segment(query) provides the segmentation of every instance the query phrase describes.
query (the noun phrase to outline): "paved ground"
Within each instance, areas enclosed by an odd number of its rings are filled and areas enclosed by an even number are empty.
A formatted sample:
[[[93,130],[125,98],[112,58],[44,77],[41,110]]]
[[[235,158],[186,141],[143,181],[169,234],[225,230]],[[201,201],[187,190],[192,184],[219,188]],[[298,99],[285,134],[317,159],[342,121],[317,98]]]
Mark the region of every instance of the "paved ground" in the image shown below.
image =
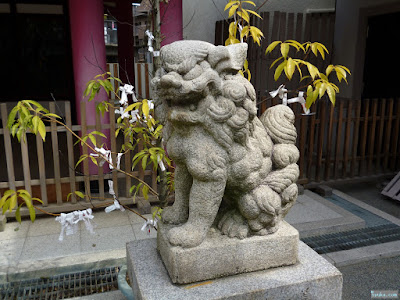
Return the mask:
[[[349,183],[335,184],[330,186],[345,193],[361,201],[396,217],[396,218],[400,218],[400,201],[393,200],[380,194],[381,191],[391,179],[379,179],[367,180],[362,182],[356,183]]]
[[[343,300],[360,300],[371,299],[371,290],[377,291],[378,290],[400,290],[400,256],[395,257],[376,259],[356,264],[339,267],[337,268],[343,273]]]
[[[6,224],[6,230],[0,233],[0,283],[8,281],[16,281],[27,278],[35,278],[57,274],[61,274],[124,264],[126,259],[125,243],[137,239],[151,238],[156,236],[155,231],[148,235],[140,230],[144,221],[133,213],[116,211],[106,214],[102,211],[96,211],[94,222],[96,226],[94,235],[90,234],[82,223],[79,227],[76,234],[65,237],[63,242],[58,241],[61,226],[52,218],[43,217],[37,219],[33,224],[26,220],[20,225],[14,221]],[[344,277],[343,299],[370,299],[371,289],[381,290],[386,289],[400,289],[400,240],[394,242],[325,254],[325,258],[340,269]],[[337,206],[317,195],[307,191],[301,197],[288,216],[287,221],[299,229],[301,235],[306,236],[310,234],[322,234],[328,231],[340,231],[364,226],[365,222],[351,213]],[[389,205],[384,205],[385,212],[372,206],[381,207],[381,202],[369,194],[360,201],[339,192],[337,193],[351,202],[393,223],[400,225],[400,220],[394,217],[400,211],[397,206],[391,209]],[[84,300],[95,299],[124,299],[120,291],[116,291],[79,298]],[[368,189],[371,185],[366,184],[364,189]]]

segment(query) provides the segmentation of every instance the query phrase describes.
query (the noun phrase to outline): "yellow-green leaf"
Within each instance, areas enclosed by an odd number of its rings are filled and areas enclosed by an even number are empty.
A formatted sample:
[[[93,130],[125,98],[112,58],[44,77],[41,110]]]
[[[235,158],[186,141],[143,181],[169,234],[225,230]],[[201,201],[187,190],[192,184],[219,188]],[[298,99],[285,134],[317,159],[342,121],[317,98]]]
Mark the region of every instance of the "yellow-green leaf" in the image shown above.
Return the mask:
[[[330,76],[329,75],[332,71],[332,70],[336,68],[332,65],[329,65],[326,69],[326,76]]]
[[[239,5],[235,4],[234,6],[233,4],[229,10],[229,18],[233,16],[235,13]]]
[[[85,159],[86,159],[88,155],[84,154],[85,155],[82,155],[78,161],[75,166],[75,168]]]
[[[34,116],[32,120],[33,132],[35,134],[37,134],[38,130],[38,125],[40,121],[40,118],[38,116]]]
[[[276,69],[274,75],[274,79],[276,82],[279,78],[287,63],[287,60],[283,61]]]
[[[10,202],[9,211],[11,212],[13,208],[17,205],[17,195],[15,194],[10,197]]]
[[[247,38],[249,31],[250,33],[250,26],[245,26],[242,30],[240,34],[240,38],[242,39],[246,36]]]
[[[229,26],[229,34],[234,37],[236,37],[237,29],[237,24],[235,22],[231,22]]]
[[[42,120],[40,120],[38,126],[38,131],[43,140],[44,141],[45,141],[46,133],[46,129],[44,124]]]
[[[250,32],[251,30],[253,37],[254,35],[259,36],[264,37],[264,36],[261,30],[258,28],[254,26],[251,26]]]
[[[280,60],[284,58],[282,56],[280,57],[273,62],[270,67],[270,69]]]
[[[225,46],[236,44],[238,44],[241,42],[238,39],[234,38],[231,36],[228,37],[230,38],[227,38],[225,42]]]
[[[311,76],[307,75],[302,77],[301,76],[300,82],[307,78],[311,78]]]
[[[85,196],[82,192],[78,191],[75,191],[75,194],[79,197],[83,199]]]
[[[318,52],[317,51],[317,45],[314,43],[311,44],[311,49],[315,56],[317,56]]]
[[[319,72],[318,70],[315,66],[310,63],[307,63],[307,67],[310,74],[313,80],[314,79],[315,79],[318,74],[319,76]]]
[[[247,10],[247,12],[251,12],[250,13],[255,15],[259,18],[262,19],[262,17],[256,12],[252,10]]]
[[[248,75],[248,81],[252,80],[251,79],[251,73],[249,69],[246,70],[246,71]]]
[[[241,10],[243,11],[237,11],[237,15],[244,19],[247,23],[250,23],[250,17],[246,10]]]
[[[244,66],[244,70],[247,70],[248,68],[248,61],[246,58],[245,60],[243,68]]]
[[[149,115],[149,108],[148,103],[146,99],[145,98],[142,102],[142,109],[143,113],[146,117],[146,119]]]
[[[23,203],[21,203],[18,207],[15,213],[15,217],[17,221],[21,224],[22,222],[21,218],[20,209]]]
[[[240,2],[238,1],[231,1],[227,3],[224,9],[224,11],[225,11],[231,7],[232,5],[237,4]]]
[[[340,83],[342,78],[346,81],[347,84],[347,81],[346,76],[347,76],[346,72],[343,68],[339,67],[336,67],[335,69],[337,77]]]
[[[43,204],[43,201],[41,199],[34,197],[36,198],[31,198],[31,200],[34,200],[39,202]]]
[[[305,49],[303,45],[297,41],[295,40],[286,40],[285,42],[289,43],[298,50],[301,49],[305,52]]]
[[[35,210],[33,206],[28,206],[30,217],[32,223],[34,222],[36,217]]]
[[[6,191],[5,191],[3,196],[2,197],[0,201],[0,208],[3,204],[4,206],[4,203],[8,197],[9,197],[13,194],[15,194],[15,191],[13,190],[8,190]]]
[[[289,80],[291,80],[294,72],[295,70],[295,64],[291,57],[289,57],[287,61],[286,67],[284,68],[286,75],[287,76]]]
[[[332,86],[329,86],[328,84],[327,89],[327,93],[330,100],[334,107],[335,104],[336,98],[336,93]]]
[[[336,65],[336,69],[338,67],[343,69],[349,73],[351,76],[351,74],[350,70],[346,67],[342,65]]]
[[[320,43],[318,46],[317,44],[317,49],[320,53],[323,59],[325,59],[325,55],[324,50],[321,45]]]
[[[279,44],[283,42],[280,41],[275,41],[273,42],[269,45],[268,46],[266,49],[265,55],[266,54],[267,54],[272,51],[273,51],[273,49]]]
[[[149,187],[147,185],[143,185],[142,192],[143,196],[147,201],[148,199],[148,195]]]
[[[90,157],[92,161],[95,165],[98,165],[96,158],[92,156],[90,156]]]
[[[282,56],[286,59],[289,51],[289,44],[285,43],[282,43],[281,46],[281,52]]]
[[[329,81],[328,78],[325,74],[321,73],[319,75],[322,80]]]
[[[327,84],[323,82],[323,83],[320,84],[319,91],[319,98],[320,98],[324,95],[327,88]]]
[[[128,107],[124,110],[128,112],[129,111],[136,109],[142,105],[142,102],[138,102],[134,103],[128,106]]]
[[[94,146],[97,146],[96,139],[92,134],[89,134],[88,136]]]
[[[309,85],[307,89],[306,106],[307,109],[309,109],[313,102],[313,89],[311,85]]]
[[[248,1],[242,1],[242,3],[248,3],[254,5],[252,6],[256,6],[256,4],[252,1],[250,1],[246,0]]]
[[[322,48],[323,48],[324,51],[329,54],[329,52],[327,48],[326,48],[324,44],[320,43],[316,43]]]

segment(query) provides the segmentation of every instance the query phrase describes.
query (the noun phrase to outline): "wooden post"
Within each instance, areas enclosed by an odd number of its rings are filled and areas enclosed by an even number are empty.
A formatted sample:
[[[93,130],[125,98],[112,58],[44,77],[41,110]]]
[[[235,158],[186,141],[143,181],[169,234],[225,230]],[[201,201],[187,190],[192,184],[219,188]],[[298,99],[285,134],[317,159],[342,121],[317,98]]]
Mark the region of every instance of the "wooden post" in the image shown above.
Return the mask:
[[[329,103],[330,110],[329,121],[328,133],[326,147],[325,167],[325,180],[328,181],[330,177],[331,156],[332,134],[333,132],[334,114],[334,106]],[[323,125],[324,121],[323,123],[321,119],[322,125]],[[322,139],[324,139],[324,136],[322,136]],[[337,138],[336,141],[337,143]]]
[[[75,168],[73,137],[71,132],[67,130],[66,134],[67,136],[68,159],[69,170],[70,188],[72,194],[70,199],[72,203],[76,203],[77,201],[76,195],[74,194],[76,190]],[[65,104],[66,126],[72,130],[71,111],[70,101],[66,101]]]
[[[7,109],[7,105],[6,103],[2,103],[1,105],[0,103],[3,129],[3,134],[5,150],[6,160],[7,166],[7,170],[9,186],[10,189],[14,190],[16,189],[15,180],[15,176],[13,160],[13,153],[11,145],[11,141],[10,132],[7,126],[8,114]]]
[[[90,176],[88,160],[89,158],[83,160],[83,172],[85,188],[85,194],[87,195],[86,202],[90,202],[91,193],[90,186]],[[81,107],[81,123],[82,129],[81,127],[82,137],[84,137],[87,133],[88,129],[87,131],[86,112],[86,102],[82,102],[80,103]],[[84,144],[82,147],[82,155],[88,155],[88,147]],[[111,119],[111,113],[110,114],[110,121]],[[110,111],[112,112],[113,110]]]
[[[116,129],[115,122],[115,111],[111,109],[110,112],[110,132],[111,142],[112,160],[114,165],[116,168],[117,156],[116,154],[117,150],[115,134]],[[118,197],[118,172],[119,172],[115,167],[112,171],[112,175],[113,185],[116,197]]]
[[[40,180],[41,199],[43,202],[42,206],[48,206],[48,202],[47,191],[46,183],[45,164],[45,159],[44,155],[43,142],[42,138],[40,134],[36,134],[37,157],[38,161],[39,176]]]
[[[61,205],[62,203],[62,192],[61,188],[60,171],[59,155],[58,142],[57,125],[53,122],[51,122],[51,127],[50,125],[51,133],[52,145],[53,159],[54,169],[54,173],[56,192],[57,204]],[[56,113],[55,108],[55,104],[56,103],[52,102],[49,104],[50,112],[52,113]]]
[[[335,153],[334,173],[334,177],[332,178],[338,178],[339,172],[340,159],[341,153],[340,154],[341,147],[341,143],[343,116],[343,106],[344,102],[342,99],[339,104],[339,110],[337,124],[336,144]]]
[[[358,145],[359,135],[360,123],[361,105],[361,101],[357,99],[356,103],[355,118],[355,122],[353,135],[352,154],[352,158],[350,174],[351,177],[354,177],[356,168],[357,168],[357,160],[358,156],[357,155]],[[358,170],[360,169],[359,167]]]
[[[369,116],[368,118],[369,110],[369,106],[370,102],[369,99],[365,99],[364,101],[365,105],[364,112],[364,116],[363,120],[364,120],[362,133],[361,140],[361,152],[359,174],[360,176],[363,175],[365,167],[364,166],[365,157],[366,147],[367,138],[368,128],[368,122]]]
[[[347,171],[349,158],[350,146],[350,138],[352,123],[353,105],[353,101],[349,99],[347,102],[348,103],[347,112],[346,128],[344,144],[344,150],[342,168],[342,178],[346,178],[348,173]],[[354,135],[357,133],[353,132],[353,135],[352,140],[354,141],[355,137]]]
[[[103,166],[98,166],[98,177],[99,195],[100,199],[104,199],[105,195],[104,190],[104,177]],[[102,132],[102,126],[100,118],[100,113],[97,113],[96,111],[95,125],[96,131]],[[102,137],[100,136],[96,136],[96,143],[100,146],[102,139]],[[116,138],[115,137],[115,135],[113,132],[111,135],[111,132],[109,138],[112,139]]]
[[[386,106],[386,99],[380,99],[379,101],[380,106],[379,127],[378,134],[377,149],[376,154],[375,173],[377,173],[380,168],[381,173],[383,170],[383,166],[381,166],[380,162],[381,158],[383,155],[382,150],[382,146],[385,120]]]
[[[385,173],[388,169],[388,163],[390,155],[389,148],[390,150],[390,144],[392,127],[393,115],[393,107],[394,101],[392,97],[390,100],[389,98],[389,104],[388,115],[387,126],[385,132],[384,151],[384,156],[383,169]]]

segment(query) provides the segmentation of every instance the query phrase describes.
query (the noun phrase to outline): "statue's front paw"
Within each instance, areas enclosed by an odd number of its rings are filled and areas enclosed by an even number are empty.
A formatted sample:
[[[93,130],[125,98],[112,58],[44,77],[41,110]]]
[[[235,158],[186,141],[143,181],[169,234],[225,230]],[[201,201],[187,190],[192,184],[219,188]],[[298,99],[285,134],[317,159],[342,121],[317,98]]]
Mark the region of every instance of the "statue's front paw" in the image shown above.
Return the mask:
[[[173,206],[171,207],[167,207],[163,209],[162,214],[162,219],[164,223],[172,224],[176,224],[176,225],[185,223],[186,222],[188,218],[188,214],[187,210],[181,209],[177,209],[177,208]]]
[[[199,230],[199,227],[192,224],[187,223],[181,226],[172,228],[169,232],[167,236],[170,243],[175,246],[180,246],[184,248],[189,248],[197,246],[202,243],[206,236],[208,230]]]

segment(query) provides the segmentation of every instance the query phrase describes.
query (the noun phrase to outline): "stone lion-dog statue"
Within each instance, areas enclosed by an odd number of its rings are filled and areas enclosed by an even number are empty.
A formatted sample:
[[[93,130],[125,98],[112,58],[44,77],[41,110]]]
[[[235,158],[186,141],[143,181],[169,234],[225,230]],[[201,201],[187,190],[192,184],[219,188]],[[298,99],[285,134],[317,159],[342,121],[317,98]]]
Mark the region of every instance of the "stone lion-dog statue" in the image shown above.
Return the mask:
[[[295,144],[297,135],[294,123],[295,115],[289,107],[282,105],[271,106],[260,118],[257,117],[256,96],[255,90],[251,83],[237,72],[243,68],[247,53],[247,44],[243,43],[226,46],[215,46],[209,43],[200,41],[178,41],[161,48],[161,66],[152,81],[152,85],[155,92],[155,112],[157,117],[164,126],[163,137],[168,154],[176,164],[175,175],[175,201],[173,205],[164,209],[162,215],[162,223],[175,224],[166,235],[171,245],[186,248],[194,247],[202,243],[211,227],[215,226],[222,234],[241,239],[254,235],[265,235],[274,233],[278,229],[280,222],[296,201],[298,193],[296,182],[299,175],[299,169],[296,163],[300,154]]]

